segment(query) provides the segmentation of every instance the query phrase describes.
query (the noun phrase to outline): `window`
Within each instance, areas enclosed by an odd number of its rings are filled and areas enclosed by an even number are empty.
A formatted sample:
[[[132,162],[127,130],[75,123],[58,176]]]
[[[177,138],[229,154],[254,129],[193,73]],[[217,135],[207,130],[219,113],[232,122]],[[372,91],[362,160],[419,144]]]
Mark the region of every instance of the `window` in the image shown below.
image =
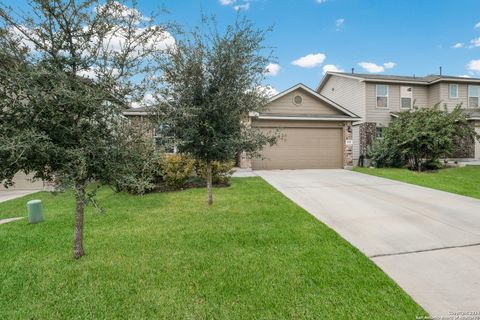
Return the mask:
[[[382,139],[383,138],[384,128],[382,127],[376,127],[375,137],[378,139]]]
[[[458,85],[456,84],[449,84],[449,98],[455,99],[458,98]]]
[[[480,86],[476,85],[469,85],[468,88],[468,106],[471,108],[475,108],[479,107],[479,102]]]
[[[376,85],[376,107],[379,108],[387,108],[388,106],[388,85]]]
[[[296,95],[293,99],[294,104],[298,105],[302,104],[303,100],[303,99],[300,95]]]
[[[413,91],[412,87],[401,86],[400,89],[401,104],[401,108],[408,108],[408,109],[412,107],[413,95]]]

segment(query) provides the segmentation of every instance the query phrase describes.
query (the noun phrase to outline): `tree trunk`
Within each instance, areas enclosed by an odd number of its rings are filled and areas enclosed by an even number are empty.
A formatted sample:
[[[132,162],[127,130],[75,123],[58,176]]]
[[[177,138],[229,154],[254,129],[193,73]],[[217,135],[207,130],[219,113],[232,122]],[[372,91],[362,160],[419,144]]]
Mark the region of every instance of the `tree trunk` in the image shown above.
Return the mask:
[[[207,184],[208,200],[208,204],[211,205],[213,204],[212,183],[212,167],[211,162],[208,162],[206,167],[207,173]]]
[[[73,258],[78,259],[84,255],[83,242],[84,216],[85,198],[85,185],[83,184],[76,187],[76,210],[74,230]]]

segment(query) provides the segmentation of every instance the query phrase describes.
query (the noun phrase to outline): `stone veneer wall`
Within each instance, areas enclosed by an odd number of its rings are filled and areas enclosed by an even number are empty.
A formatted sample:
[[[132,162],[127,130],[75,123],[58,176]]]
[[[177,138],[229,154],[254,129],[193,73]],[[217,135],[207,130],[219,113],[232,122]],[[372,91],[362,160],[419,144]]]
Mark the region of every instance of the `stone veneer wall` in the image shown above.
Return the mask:
[[[359,146],[360,150],[359,151],[359,155],[362,156],[362,155],[366,158],[368,150],[368,148],[373,142],[375,138],[376,128],[376,123],[368,122],[363,123],[359,124],[359,133],[360,137]]]
[[[346,141],[349,140],[353,142],[352,130],[352,123],[350,122],[345,122],[344,127],[343,125],[344,143],[344,168],[349,168],[353,167],[353,143],[349,145],[347,145]]]

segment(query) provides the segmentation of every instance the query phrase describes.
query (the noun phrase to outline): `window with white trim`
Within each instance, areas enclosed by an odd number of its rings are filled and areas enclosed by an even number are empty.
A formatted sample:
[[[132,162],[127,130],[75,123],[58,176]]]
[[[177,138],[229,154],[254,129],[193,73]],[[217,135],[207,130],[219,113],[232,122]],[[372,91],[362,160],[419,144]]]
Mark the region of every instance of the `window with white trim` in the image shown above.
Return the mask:
[[[400,102],[401,108],[409,109],[412,108],[413,98],[413,89],[412,87],[402,86],[400,88]]]
[[[376,107],[379,108],[388,108],[388,85],[376,85]]]
[[[157,148],[163,149],[164,152],[169,153],[177,153],[177,148],[175,139],[173,136],[169,136],[166,132],[168,131],[169,127],[169,126],[164,124],[160,124],[154,131],[154,138]]]
[[[449,98],[453,99],[457,99],[458,97],[458,84],[449,84]]]
[[[468,106],[471,108],[475,108],[479,107],[479,102],[480,86],[476,85],[469,85],[468,88]]]

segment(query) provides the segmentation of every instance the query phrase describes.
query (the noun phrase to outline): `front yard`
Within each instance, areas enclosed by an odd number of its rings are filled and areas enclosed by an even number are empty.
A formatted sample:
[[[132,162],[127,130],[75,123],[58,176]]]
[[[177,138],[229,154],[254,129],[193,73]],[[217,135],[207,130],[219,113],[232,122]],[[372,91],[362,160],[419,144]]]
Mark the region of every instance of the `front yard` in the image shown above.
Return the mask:
[[[367,258],[332,231],[279,193],[259,178],[233,179],[231,188],[215,189],[216,201],[211,209],[205,204],[205,189],[140,196],[116,194],[106,187],[100,190],[98,200],[108,213],[100,214],[89,208],[86,217],[86,256],[77,262],[71,258],[73,203],[70,193],[57,196],[41,193],[0,204],[0,219],[25,214],[25,201],[38,197],[44,201],[46,221],[38,225],[28,225],[25,220],[0,226],[0,319],[22,318],[49,319],[55,318],[110,319],[116,318],[187,319],[250,319],[254,318],[271,319],[293,318],[300,319],[412,319],[425,313],[417,304]]]
[[[443,169],[436,172],[416,172],[405,169],[391,168],[362,168],[358,167],[354,169],[355,171],[389,179],[397,180],[413,184],[440,190],[480,199],[480,166],[466,166],[468,167]]]

